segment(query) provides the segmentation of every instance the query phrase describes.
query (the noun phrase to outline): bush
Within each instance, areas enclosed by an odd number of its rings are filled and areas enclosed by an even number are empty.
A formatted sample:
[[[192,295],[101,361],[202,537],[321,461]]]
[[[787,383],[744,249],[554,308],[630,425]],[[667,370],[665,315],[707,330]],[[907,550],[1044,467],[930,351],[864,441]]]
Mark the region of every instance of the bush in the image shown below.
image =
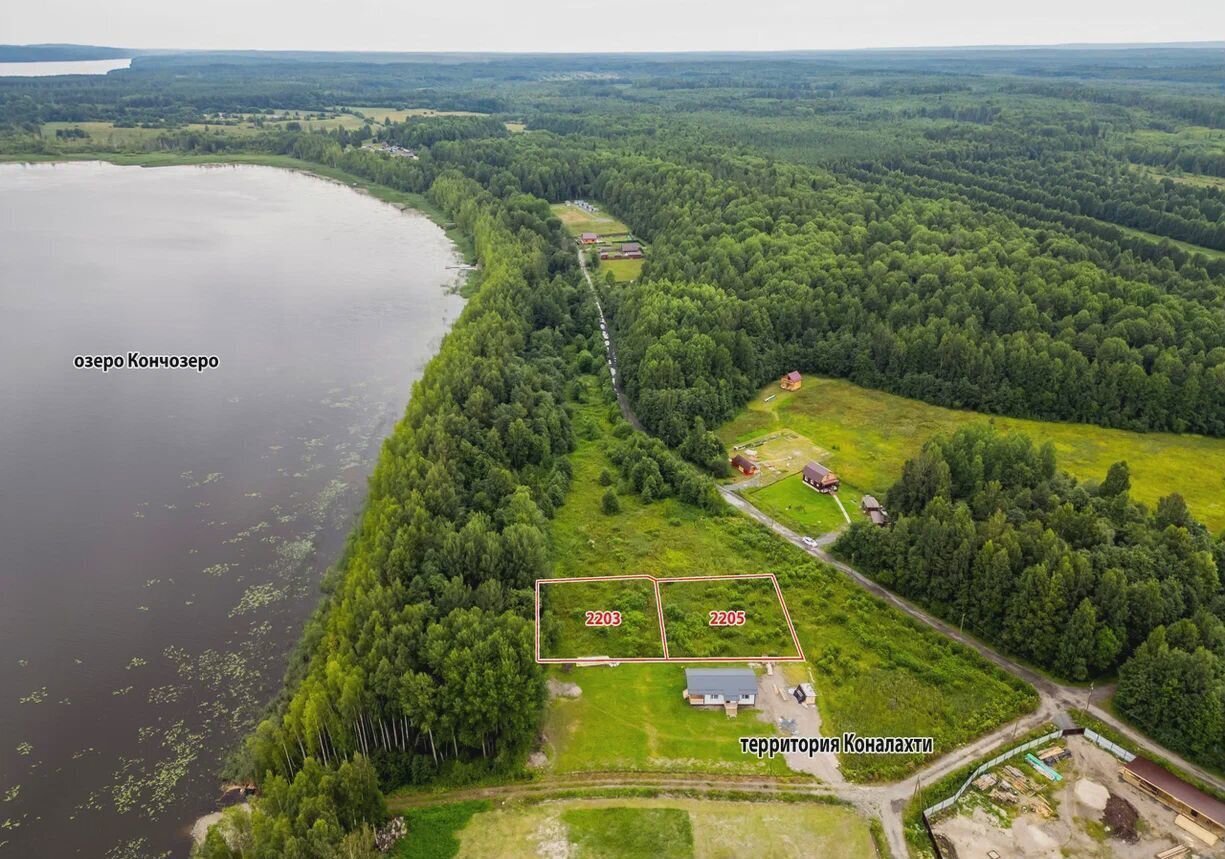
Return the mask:
[[[613,489],[609,488],[605,493],[602,499],[601,506],[602,511],[607,515],[612,515],[620,512],[620,505],[618,497]]]

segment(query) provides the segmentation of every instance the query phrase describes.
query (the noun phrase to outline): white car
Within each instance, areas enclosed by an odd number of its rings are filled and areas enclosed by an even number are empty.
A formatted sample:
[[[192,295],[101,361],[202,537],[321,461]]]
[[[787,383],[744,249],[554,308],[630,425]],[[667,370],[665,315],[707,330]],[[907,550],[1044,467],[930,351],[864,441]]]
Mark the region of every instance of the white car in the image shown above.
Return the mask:
[[[817,541],[813,538],[809,536],[803,536],[802,541],[805,545],[814,548],[818,546]]]

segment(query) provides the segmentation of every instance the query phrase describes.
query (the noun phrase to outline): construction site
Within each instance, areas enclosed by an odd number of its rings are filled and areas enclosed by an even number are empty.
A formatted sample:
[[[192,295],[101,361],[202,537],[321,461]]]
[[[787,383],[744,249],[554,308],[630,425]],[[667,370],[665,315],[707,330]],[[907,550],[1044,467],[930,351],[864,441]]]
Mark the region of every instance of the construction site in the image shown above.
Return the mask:
[[[1215,819],[1221,805],[1142,758],[1127,762],[1082,736],[1066,736],[1004,762],[977,777],[956,804],[930,821],[942,854],[948,859],[1011,857],[1018,859],[1191,859],[1195,857],[1225,857],[1225,842]],[[1146,773],[1149,767],[1162,771],[1175,794],[1183,793],[1174,783],[1188,789],[1183,798],[1152,787],[1135,773]]]

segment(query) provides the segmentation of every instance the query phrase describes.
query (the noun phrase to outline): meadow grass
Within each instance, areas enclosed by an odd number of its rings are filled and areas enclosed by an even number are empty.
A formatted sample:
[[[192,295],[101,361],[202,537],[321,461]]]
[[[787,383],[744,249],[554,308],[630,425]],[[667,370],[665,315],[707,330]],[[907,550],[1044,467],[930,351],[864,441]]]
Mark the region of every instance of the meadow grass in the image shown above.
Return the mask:
[[[726,443],[750,440],[770,430],[791,428],[832,452],[826,463],[846,482],[881,498],[898,477],[905,461],[918,453],[926,439],[977,422],[989,422],[1001,430],[1028,433],[1038,444],[1050,440],[1056,449],[1060,466],[1082,480],[1102,481],[1111,463],[1125,459],[1131,467],[1132,497],[1151,506],[1162,496],[1178,491],[1185,499],[1194,515],[1215,533],[1225,528],[1225,439],[1165,433],[1139,433],[1090,425],[1018,419],[945,408],[857,386],[845,381],[806,376],[802,390],[788,393],[770,384],[718,433]],[[762,398],[777,394],[768,404]]]
[[[847,806],[799,802],[753,802],[680,798],[654,799],[618,798],[614,799],[578,799],[527,805],[513,805],[477,815],[460,835],[462,857],[506,856],[512,859],[545,855],[682,857],[692,855],[716,859],[732,859],[750,855],[758,859],[781,859],[798,855],[819,856],[825,859],[861,859],[874,855],[868,821]],[[640,852],[627,852],[615,842],[628,839],[650,839],[649,844],[661,845],[651,853],[641,852],[642,842],[629,841]],[[605,844],[607,852],[582,852],[584,845]],[[691,838],[686,840],[678,814],[684,815]],[[662,838],[649,832],[656,827],[663,829]],[[658,818],[641,812],[667,812]],[[576,853],[569,852],[572,844],[579,849]]]
[[[541,655],[547,658],[576,658],[586,656],[605,656],[617,658],[645,657],[662,658],[663,654],[654,585],[646,578],[620,581],[596,582],[580,582],[542,585],[542,618],[546,620]],[[586,625],[587,611],[617,611],[621,613],[621,625],[613,627],[591,627]]]
[[[1033,691],[978,656],[871,597],[840,574],[748,519],[731,513],[712,515],[672,498],[646,505],[627,491],[621,493],[622,512],[611,516],[601,513],[601,470],[617,471],[605,454],[613,443],[606,395],[589,380],[583,404],[576,408],[580,439],[571,459],[574,477],[569,495],[553,521],[554,577],[646,573],[660,577],[775,572],[807,658],[826,734],[852,730],[862,735],[933,736],[937,754],[945,753],[1030,710],[1038,703]],[[579,669],[566,676],[584,688],[582,698],[555,700],[549,707],[547,734],[554,747],[554,766],[561,771],[683,768],[697,771],[726,768],[761,772],[756,761],[745,760],[734,740],[751,726],[767,734],[774,730],[745,711],[735,720],[690,707],[680,699],[684,684],[680,663]],[[850,779],[869,780],[901,777],[923,763],[920,756],[842,756],[842,771]]]
[[[486,799],[437,806],[409,809],[402,813],[406,820],[409,835],[397,843],[391,855],[397,859],[448,859],[458,854],[461,845],[456,835],[468,825],[473,816],[491,809],[491,804]]]
[[[660,585],[670,657],[725,657],[794,656],[798,654],[772,581],[765,579],[734,579],[699,582],[665,582]],[[745,611],[745,620],[742,625],[712,626],[710,612],[717,611]]]
[[[562,814],[572,851],[569,855],[581,859],[657,859],[662,856],[683,859],[694,856],[693,828],[687,811],[674,808],[609,807],[605,808],[570,808]]]

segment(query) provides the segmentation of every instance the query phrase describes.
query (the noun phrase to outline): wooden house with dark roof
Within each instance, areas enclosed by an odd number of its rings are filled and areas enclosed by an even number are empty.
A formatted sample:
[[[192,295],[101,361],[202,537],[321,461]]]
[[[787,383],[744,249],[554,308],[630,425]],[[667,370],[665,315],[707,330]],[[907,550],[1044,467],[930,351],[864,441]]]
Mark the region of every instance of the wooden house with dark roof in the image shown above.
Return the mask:
[[[825,493],[837,492],[840,485],[840,480],[836,474],[818,462],[809,462],[802,471],[802,479],[805,484],[818,491]]]

